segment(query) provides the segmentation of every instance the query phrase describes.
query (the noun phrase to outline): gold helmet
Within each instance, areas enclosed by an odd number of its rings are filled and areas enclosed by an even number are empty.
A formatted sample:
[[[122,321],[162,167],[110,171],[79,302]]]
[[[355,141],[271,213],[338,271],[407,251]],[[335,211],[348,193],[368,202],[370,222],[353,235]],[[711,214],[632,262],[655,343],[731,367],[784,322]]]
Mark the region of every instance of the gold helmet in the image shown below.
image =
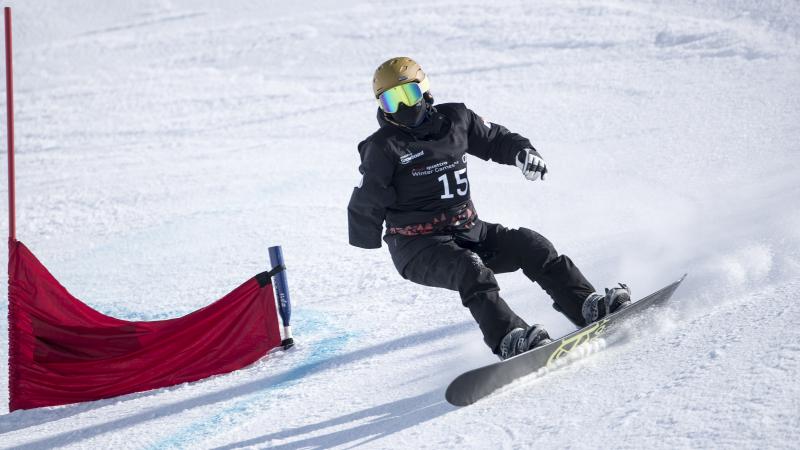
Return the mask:
[[[412,82],[418,82],[423,89],[423,93],[428,90],[428,83],[426,75],[418,63],[407,57],[396,57],[386,61],[377,68],[374,74],[373,81],[373,89],[376,100],[385,91],[397,86]]]

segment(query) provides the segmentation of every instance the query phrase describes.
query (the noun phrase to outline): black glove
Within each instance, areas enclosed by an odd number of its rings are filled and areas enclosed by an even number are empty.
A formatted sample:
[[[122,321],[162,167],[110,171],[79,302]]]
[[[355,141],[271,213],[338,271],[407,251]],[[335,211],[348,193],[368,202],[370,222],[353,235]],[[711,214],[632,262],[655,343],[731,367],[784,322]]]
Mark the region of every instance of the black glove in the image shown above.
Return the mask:
[[[527,148],[518,153],[516,161],[516,165],[522,172],[527,180],[534,181],[540,178],[544,180],[545,175],[548,171],[544,161],[533,148]]]

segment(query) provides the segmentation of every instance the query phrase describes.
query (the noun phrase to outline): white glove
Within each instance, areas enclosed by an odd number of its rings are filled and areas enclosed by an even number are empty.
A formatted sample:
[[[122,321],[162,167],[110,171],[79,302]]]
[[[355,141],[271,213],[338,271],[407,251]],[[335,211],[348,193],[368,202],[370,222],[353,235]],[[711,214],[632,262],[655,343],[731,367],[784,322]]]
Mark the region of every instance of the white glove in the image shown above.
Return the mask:
[[[534,181],[540,178],[544,181],[545,174],[548,172],[545,161],[536,153],[535,149],[529,148],[519,152],[516,159],[516,164],[527,180]]]

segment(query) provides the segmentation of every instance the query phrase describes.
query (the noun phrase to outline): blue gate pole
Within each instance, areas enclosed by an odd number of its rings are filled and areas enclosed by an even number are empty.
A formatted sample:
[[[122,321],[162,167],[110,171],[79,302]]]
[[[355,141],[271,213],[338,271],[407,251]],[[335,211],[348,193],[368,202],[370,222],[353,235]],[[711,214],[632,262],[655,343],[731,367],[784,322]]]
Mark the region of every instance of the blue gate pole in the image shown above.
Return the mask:
[[[291,305],[286,272],[282,250],[281,246],[273,246],[268,249],[271,266],[273,269],[279,266],[284,266],[284,270],[281,271],[274,276],[274,286],[276,293],[279,312],[284,328],[284,337],[281,344],[285,350],[291,348],[294,344],[290,322],[291,312]]]

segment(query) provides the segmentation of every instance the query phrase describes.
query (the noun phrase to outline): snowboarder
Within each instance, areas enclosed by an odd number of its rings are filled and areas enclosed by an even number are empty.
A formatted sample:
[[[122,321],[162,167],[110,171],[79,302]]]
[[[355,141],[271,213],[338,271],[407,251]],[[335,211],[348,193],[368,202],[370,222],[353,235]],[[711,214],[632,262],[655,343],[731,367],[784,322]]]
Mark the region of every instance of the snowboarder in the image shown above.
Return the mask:
[[[503,360],[549,342],[551,338],[541,325],[529,325],[514,313],[501,297],[494,274],[520,270],[545,290],[554,302],[553,306],[581,327],[630,303],[630,290],[624,285],[599,294],[566,255],[560,255],[545,237],[527,228],[512,229],[480,220],[471,200],[467,172],[467,153],[481,159],[518,167],[527,180],[543,180],[548,171],[546,163],[528,139],[480,117],[461,103],[434,104],[428,79],[420,66],[409,57],[396,57],[381,64],[374,73],[373,91],[379,105],[377,115],[380,128],[359,145],[361,182],[353,191],[348,208],[349,243],[367,249],[380,248],[384,221],[387,229],[383,239],[387,243],[394,265],[402,277],[422,285],[457,290],[482,331],[485,343]]]

